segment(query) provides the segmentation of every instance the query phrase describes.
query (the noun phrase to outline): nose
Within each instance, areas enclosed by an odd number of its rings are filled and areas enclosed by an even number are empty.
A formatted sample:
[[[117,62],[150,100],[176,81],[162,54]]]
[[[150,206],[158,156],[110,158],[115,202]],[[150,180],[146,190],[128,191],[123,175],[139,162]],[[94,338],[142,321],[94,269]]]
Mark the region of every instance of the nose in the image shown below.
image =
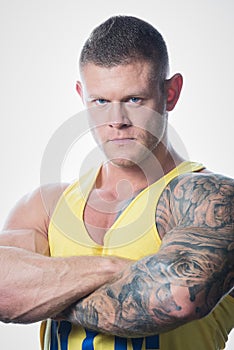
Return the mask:
[[[108,125],[113,128],[119,129],[129,127],[131,124],[131,122],[129,118],[128,117],[126,109],[124,107],[124,103],[117,102],[113,102],[112,104],[109,112]]]

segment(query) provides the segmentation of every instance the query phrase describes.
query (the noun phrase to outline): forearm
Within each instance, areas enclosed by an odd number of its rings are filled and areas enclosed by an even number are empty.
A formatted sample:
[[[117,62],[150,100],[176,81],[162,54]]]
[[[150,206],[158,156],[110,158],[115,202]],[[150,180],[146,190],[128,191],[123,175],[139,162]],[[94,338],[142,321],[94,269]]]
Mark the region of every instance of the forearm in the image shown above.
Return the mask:
[[[175,243],[175,238],[183,229],[168,234],[168,241],[164,240],[163,249],[156,255],[142,259],[128,268],[113,282],[102,287],[64,313],[65,318],[75,324],[81,325],[87,328],[101,332],[113,334],[118,336],[135,337],[160,333],[173,329],[190,321],[198,319],[209,313],[221,299],[233,286],[232,276],[234,268],[234,263],[230,263],[233,255],[233,240],[228,233],[223,232],[219,239],[223,241],[212,240],[211,245],[207,240],[211,233],[205,230],[193,243],[191,239],[194,233],[192,229],[183,236],[183,241]]]
[[[187,287],[181,286],[172,286],[169,281],[165,283],[159,273],[157,283],[153,278],[145,264],[147,260],[143,260],[139,263],[137,263],[132,267],[127,269],[119,276],[117,280],[102,287],[87,297],[75,304],[72,308],[68,308],[63,314],[65,319],[77,325],[81,325],[89,329],[122,337],[133,337],[146,336],[161,333],[175,328],[193,319],[198,318],[195,311],[193,316],[189,307],[186,303],[189,299],[188,291]]]
[[[73,303],[77,300],[87,295],[111,279],[115,273],[125,266],[126,262],[113,258],[107,259],[99,257],[80,257],[58,258],[51,258],[32,253],[19,248],[7,247],[0,247],[0,263],[1,267],[0,276],[0,320],[4,322],[25,323],[36,322],[46,318],[54,316]]]

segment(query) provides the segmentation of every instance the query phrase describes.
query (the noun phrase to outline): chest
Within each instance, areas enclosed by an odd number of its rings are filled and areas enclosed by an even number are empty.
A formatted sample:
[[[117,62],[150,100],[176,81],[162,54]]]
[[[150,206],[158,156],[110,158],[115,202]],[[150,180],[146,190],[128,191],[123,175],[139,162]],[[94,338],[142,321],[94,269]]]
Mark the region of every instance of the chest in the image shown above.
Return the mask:
[[[124,211],[128,205],[132,202],[135,196],[128,199],[120,199],[105,191],[92,190],[84,208],[83,217],[84,222],[86,229],[91,237],[95,242],[99,244],[103,244],[104,237],[106,233],[114,224],[119,217]]]
[[[116,226],[118,222],[128,225],[128,230],[125,230],[125,234],[129,234],[129,230],[136,230],[141,227],[147,227],[150,225],[155,225],[160,236],[162,238],[167,229],[161,219],[162,213],[162,204],[164,209],[163,217],[167,216],[166,225],[171,221],[171,216],[170,211],[165,208],[165,201],[160,197],[158,202],[154,195],[151,199],[147,193],[137,193],[129,198],[123,199],[117,198],[107,192],[95,190],[91,192],[84,208],[83,217],[84,223],[87,231],[92,240],[101,245],[103,244],[104,238],[107,232]],[[137,221],[139,225],[135,224]]]

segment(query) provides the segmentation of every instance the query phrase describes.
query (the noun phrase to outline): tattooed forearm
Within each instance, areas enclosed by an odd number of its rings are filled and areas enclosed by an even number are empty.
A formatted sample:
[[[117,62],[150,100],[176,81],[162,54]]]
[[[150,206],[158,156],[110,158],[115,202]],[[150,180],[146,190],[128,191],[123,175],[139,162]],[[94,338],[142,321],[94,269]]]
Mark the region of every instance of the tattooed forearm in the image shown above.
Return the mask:
[[[211,311],[224,296],[231,291],[234,285],[234,255],[233,202],[234,194],[232,181],[215,176],[211,177],[203,176],[193,177],[182,177],[175,183],[170,184],[166,195],[170,194],[167,207],[164,212],[161,208],[160,224],[162,229],[168,215],[173,215],[166,227],[175,224],[164,236],[160,250],[156,255],[144,258],[130,266],[111,283],[104,286],[66,311],[66,318],[76,324],[98,331],[128,337],[135,337],[161,333],[177,327],[189,321],[201,318]],[[167,200],[162,195],[161,204]],[[183,204],[183,197],[187,198]]]
[[[195,232],[186,233],[186,237],[179,231],[171,231],[167,236],[161,250],[157,255],[146,258],[136,263],[128,269],[115,281],[108,285],[103,287],[74,306],[67,314],[67,318],[74,323],[79,324],[91,329],[127,337],[134,337],[164,332],[192,320],[202,317],[212,310],[219,301],[233,286],[234,272],[234,245],[229,233],[222,233],[222,238],[214,240],[209,245],[210,235],[208,231],[198,235],[196,242],[193,236]],[[179,237],[183,238],[182,243]]]

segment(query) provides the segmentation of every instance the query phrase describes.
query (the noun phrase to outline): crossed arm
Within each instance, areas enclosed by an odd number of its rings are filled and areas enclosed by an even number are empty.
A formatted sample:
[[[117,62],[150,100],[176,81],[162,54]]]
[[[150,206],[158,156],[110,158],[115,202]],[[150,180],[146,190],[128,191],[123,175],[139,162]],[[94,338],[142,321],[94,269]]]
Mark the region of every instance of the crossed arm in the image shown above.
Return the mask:
[[[134,337],[164,332],[177,327],[185,323],[202,317],[209,313],[225,295],[231,291],[234,285],[234,190],[233,181],[218,175],[192,174],[179,177],[170,184],[161,199],[158,208],[159,231],[163,232],[163,227],[168,231],[164,236],[160,250],[156,255],[147,257],[130,266],[113,281],[105,285],[64,312],[64,317],[72,322],[97,331],[128,337]]]
[[[114,258],[108,259],[97,257],[84,257],[50,258],[20,248],[5,246],[0,246],[1,279],[0,286],[0,320],[4,322],[21,323],[31,323],[55,316],[57,314],[77,300],[98,288],[109,280],[118,271],[124,266],[124,262]],[[96,270],[89,268],[95,264]]]
[[[24,197],[16,206],[11,213],[4,227],[4,231],[0,235],[0,320],[4,322],[23,323],[30,323],[42,320],[54,316],[77,300],[93,291],[111,279],[112,279],[114,274],[118,272],[131,262],[113,257],[107,258],[87,256],[60,258],[53,258],[45,256],[49,254],[49,249],[47,237],[48,221],[51,208],[51,204],[46,208],[41,196],[41,191],[37,190],[29,196]],[[59,196],[60,189],[49,187],[51,188],[45,189],[49,199],[52,201]]]

